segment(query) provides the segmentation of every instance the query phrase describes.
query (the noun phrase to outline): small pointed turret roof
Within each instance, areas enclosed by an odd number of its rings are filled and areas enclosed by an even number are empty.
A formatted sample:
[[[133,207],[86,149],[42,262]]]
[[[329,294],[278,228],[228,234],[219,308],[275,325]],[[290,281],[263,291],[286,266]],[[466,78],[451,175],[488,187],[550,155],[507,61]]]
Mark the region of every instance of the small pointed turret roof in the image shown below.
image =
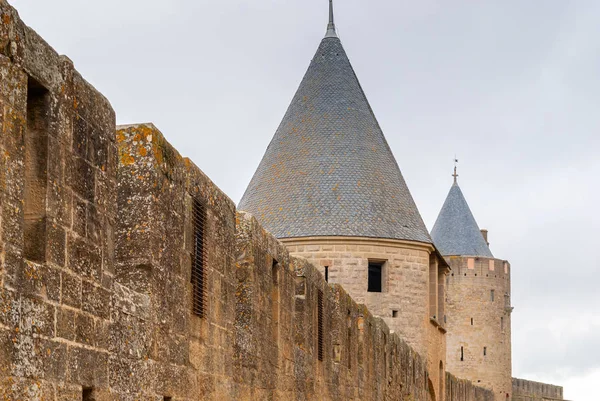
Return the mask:
[[[431,239],[380,127],[357,78],[335,29],[332,0],[327,31],[291,103],[238,207],[254,215],[266,229],[279,238],[293,238],[315,236],[347,236],[398,239],[432,243]]]
[[[458,176],[455,167],[454,182],[451,188],[431,233],[435,245],[439,250],[442,255],[447,256],[459,255],[464,256],[476,256],[494,258],[485,239],[483,236],[460,188],[457,181]]]

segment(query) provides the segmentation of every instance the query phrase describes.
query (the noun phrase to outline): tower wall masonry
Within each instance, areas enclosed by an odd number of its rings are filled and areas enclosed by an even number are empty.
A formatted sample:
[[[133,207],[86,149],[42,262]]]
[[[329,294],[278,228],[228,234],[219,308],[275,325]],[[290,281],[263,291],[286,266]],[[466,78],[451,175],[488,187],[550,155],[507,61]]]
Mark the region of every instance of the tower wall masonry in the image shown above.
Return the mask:
[[[291,254],[304,258],[316,265],[324,277],[326,268],[328,281],[342,286],[357,302],[365,304],[371,312],[383,319],[389,327],[427,359],[431,383],[437,395],[445,385],[445,367],[440,373],[440,364],[443,368],[446,363],[446,345],[443,321],[433,317],[437,312],[430,313],[429,307],[432,303],[438,306],[439,275],[444,276],[446,268],[431,264],[431,260],[435,259],[434,248],[429,244],[404,241],[364,238],[334,237],[283,239]],[[383,263],[382,292],[368,292],[369,260]],[[435,273],[432,283],[431,268]],[[444,279],[440,283],[443,292]]]
[[[469,257],[447,256],[453,272],[447,278],[448,285],[446,306],[447,344],[448,353],[447,357],[448,371],[459,377],[469,380],[493,391],[497,400],[505,400],[512,394],[511,357],[511,314],[512,308],[510,302],[510,263],[501,260],[481,257]]]

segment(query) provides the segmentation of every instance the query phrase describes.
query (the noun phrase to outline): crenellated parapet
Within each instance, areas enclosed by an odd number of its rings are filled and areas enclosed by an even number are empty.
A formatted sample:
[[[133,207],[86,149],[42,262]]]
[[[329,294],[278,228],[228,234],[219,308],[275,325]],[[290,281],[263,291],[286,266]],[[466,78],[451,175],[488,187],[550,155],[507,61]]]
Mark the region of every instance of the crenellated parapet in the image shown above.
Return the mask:
[[[563,401],[563,387],[522,379],[514,378],[512,379],[513,391],[513,401]]]

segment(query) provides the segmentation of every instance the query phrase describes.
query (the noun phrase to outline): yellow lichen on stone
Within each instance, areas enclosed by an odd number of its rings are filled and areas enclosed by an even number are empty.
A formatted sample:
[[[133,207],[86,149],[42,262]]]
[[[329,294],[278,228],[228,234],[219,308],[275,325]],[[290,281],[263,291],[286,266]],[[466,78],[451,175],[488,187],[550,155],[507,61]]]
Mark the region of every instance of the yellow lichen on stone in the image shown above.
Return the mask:
[[[133,164],[135,161],[135,159],[127,152],[124,149],[120,149],[120,160],[121,164],[125,166]]]

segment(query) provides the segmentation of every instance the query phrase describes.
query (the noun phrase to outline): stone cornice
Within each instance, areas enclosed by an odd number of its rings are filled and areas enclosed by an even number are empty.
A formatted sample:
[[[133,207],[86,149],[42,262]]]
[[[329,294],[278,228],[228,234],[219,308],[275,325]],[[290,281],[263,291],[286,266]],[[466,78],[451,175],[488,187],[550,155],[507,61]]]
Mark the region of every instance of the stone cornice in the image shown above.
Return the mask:
[[[428,243],[412,241],[391,239],[387,239],[364,237],[327,236],[320,236],[316,237],[284,238],[278,240],[286,245],[291,246],[318,244],[345,245],[350,245],[381,246],[394,247],[407,249],[422,250],[430,252],[433,252],[435,249],[433,245]]]

